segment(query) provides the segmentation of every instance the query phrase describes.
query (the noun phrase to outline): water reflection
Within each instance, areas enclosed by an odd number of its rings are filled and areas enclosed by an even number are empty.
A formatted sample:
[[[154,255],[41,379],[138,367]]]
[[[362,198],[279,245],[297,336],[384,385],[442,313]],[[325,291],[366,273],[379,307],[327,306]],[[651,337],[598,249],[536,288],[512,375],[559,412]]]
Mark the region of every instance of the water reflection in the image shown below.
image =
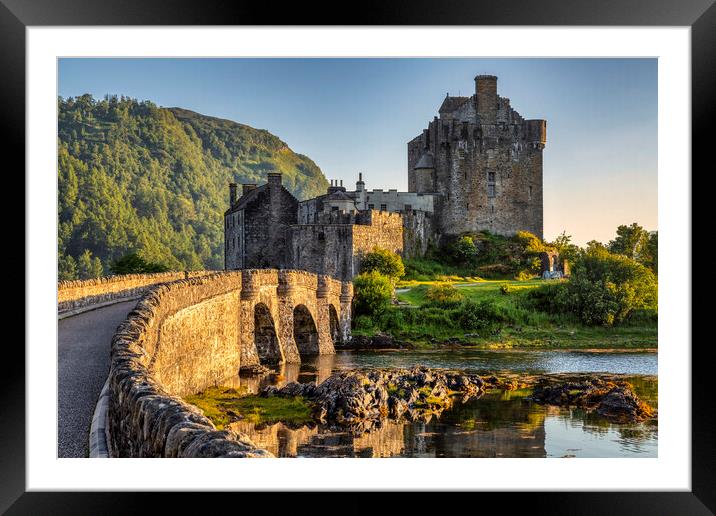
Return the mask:
[[[424,423],[385,421],[381,427],[359,437],[322,425],[293,429],[281,423],[259,427],[246,421],[231,423],[230,428],[248,434],[254,442],[279,457],[518,457],[625,457],[632,456],[655,457],[657,450],[657,427],[649,424],[615,425],[577,410],[536,405],[525,399],[504,397],[497,392],[446,411],[440,418]]]
[[[322,425],[291,428],[282,423],[261,426],[245,421],[232,422],[231,428],[249,435],[256,444],[281,457],[651,457],[657,456],[657,422],[621,425],[612,423],[582,410],[538,405],[525,398],[518,391],[490,393],[464,404],[457,404],[438,418],[427,422],[399,422],[388,420],[379,428],[360,436]],[[476,372],[507,370],[533,373],[564,372],[606,372],[631,374],[628,379],[642,398],[653,406],[657,406],[658,383],[655,376],[656,370],[656,355],[643,353],[497,352],[471,351],[368,353],[345,352],[306,360],[301,364],[287,364],[277,367],[274,374],[262,377],[250,376],[233,378],[227,384],[255,393],[268,384],[282,385],[291,381],[321,383],[335,371],[360,367],[411,367],[418,364],[433,367],[464,369]]]

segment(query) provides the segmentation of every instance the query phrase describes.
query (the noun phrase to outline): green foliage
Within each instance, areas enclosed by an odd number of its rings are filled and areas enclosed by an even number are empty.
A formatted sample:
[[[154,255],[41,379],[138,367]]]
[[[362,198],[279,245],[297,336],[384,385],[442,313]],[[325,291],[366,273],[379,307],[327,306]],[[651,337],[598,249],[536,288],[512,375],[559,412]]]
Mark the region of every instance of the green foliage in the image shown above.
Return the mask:
[[[448,254],[454,263],[458,265],[467,266],[475,265],[478,257],[478,250],[472,237],[468,236],[462,236],[453,243],[448,246]]]
[[[100,278],[103,274],[103,267],[101,262],[98,257],[92,257],[92,253],[88,250],[85,250],[80,256],[77,262],[77,270],[79,278],[80,279]]]
[[[405,275],[405,270],[402,258],[398,254],[386,249],[375,248],[373,251],[365,255],[361,264],[361,271],[362,273],[375,271],[391,279],[394,284],[396,282]]]
[[[111,263],[111,271],[115,274],[134,274],[167,272],[169,268],[162,264],[147,261],[134,252]]]
[[[383,313],[390,304],[393,293],[393,285],[390,278],[375,271],[371,271],[360,274],[354,278],[354,297],[353,302],[356,315],[374,315]]]
[[[549,244],[552,247],[559,253],[562,259],[573,260],[578,256],[579,251],[579,247],[571,242],[571,235],[567,235],[564,230],[554,241]]]
[[[465,279],[475,277],[490,279],[510,279],[518,276],[523,279],[530,279],[540,272],[541,264],[538,253],[554,249],[531,233],[519,232],[511,237],[496,235],[486,231],[463,235],[437,249],[432,249],[425,258],[406,260],[406,280],[425,281],[434,281],[443,276],[457,276]]]
[[[634,260],[641,262],[643,261],[644,255],[649,239],[649,233],[642,227],[635,222],[628,226],[624,225],[620,225],[617,229],[615,239],[609,242],[608,249],[611,253],[623,255]]]
[[[429,287],[426,293],[426,297],[432,305],[446,307],[455,305],[461,301],[463,296],[458,289],[451,284],[446,282],[444,282]]]
[[[658,309],[658,291],[657,278],[651,270],[626,256],[609,253],[604,247],[592,246],[590,250],[582,254],[574,263],[570,280],[557,286],[545,286],[538,292],[530,294],[531,300],[539,307],[549,312],[569,311],[577,315],[584,324],[610,326],[626,321],[637,309],[655,313]]]
[[[234,420],[243,419],[256,424],[271,424],[279,421],[296,425],[302,425],[312,422],[313,404],[301,396],[291,397],[274,396],[266,397],[245,394],[239,390],[228,387],[218,386],[209,388],[200,393],[185,397],[186,401],[198,407],[214,424],[219,431]]]
[[[68,280],[77,279],[78,273],[77,264],[75,260],[72,256],[66,256],[60,255],[58,262],[58,280]]]
[[[72,266],[69,256],[76,262],[87,249],[107,271],[111,262],[129,253],[137,253],[150,262],[162,263],[174,270],[223,269],[223,214],[228,206],[228,182],[263,183],[270,171],[282,172],[284,185],[299,198],[308,198],[324,192],[328,184],[318,167],[307,157],[292,152],[284,142],[266,131],[176,108],[161,108],[150,102],[114,96],[96,100],[90,95],[58,100],[58,245],[60,278],[75,279],[81,272]]]
[[[461,305],[457,312],[457,319],[461,328],[465,330],[487,330],[493,332],[501,327],[502,324],[512,322],[511,318],[502,307],[492,300],[486,300],[476,301],[468,300]]]
[[[504,295],[507,295],[512,291],[510,287],[507,283],[502,283],[504,284],[500,285],[500,293]]]

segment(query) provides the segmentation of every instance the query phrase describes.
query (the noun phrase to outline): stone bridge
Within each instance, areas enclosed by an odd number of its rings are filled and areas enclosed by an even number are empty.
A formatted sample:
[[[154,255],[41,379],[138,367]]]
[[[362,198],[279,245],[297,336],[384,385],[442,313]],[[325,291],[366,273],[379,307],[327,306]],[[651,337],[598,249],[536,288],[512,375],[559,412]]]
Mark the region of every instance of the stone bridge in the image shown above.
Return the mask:
[[[76,282],[59,286],[60,311],[85,309],[87,303],[63,290],[71,288],[105,304],[141,295],[135,307],[117,329],[112,339],[109,377],[101,398],[107,400],[105,423],[110,455],[127,457],[248,456],[262,451],[250,451],[251,445],[235,435],[217,431],[212,423],[180,397],[198,392],[234,376],[243,368],[301,361],[301,356],[334,353],[334,343],[350,338],[352,284],[321,275],[295,270],[244,270],[214,273],[183,274],[183,280],[173,276],[159,277],[128,277],[125,286],[121,277],[95,284],[88,290]],[[100,283],[108,283],[103,287],[112,294],[102,295]]]

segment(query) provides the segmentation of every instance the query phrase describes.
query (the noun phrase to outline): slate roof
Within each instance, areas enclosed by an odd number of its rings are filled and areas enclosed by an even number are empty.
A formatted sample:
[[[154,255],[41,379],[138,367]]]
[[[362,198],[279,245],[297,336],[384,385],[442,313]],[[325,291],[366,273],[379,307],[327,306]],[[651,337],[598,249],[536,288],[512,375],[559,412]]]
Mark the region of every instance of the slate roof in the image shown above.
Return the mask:
[[[440,113],[447,112],[451,112],[455,110],[464,104],[471,97],[466,97],[462,96],[454,97],[446,96],[439,110]]]

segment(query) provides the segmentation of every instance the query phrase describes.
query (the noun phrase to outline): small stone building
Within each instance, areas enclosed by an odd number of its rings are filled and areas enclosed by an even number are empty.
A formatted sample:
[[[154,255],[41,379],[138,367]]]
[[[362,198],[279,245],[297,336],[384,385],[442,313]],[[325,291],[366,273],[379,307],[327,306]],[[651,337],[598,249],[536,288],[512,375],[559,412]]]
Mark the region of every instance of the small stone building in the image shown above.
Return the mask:
[[[244,184],[241,197],[237,197],[237,184],[230,184],[230,208],[225,213],[225,269],[278,268],[290,268],[290,244],[291,226],[296,224],[298,201],[282,184],[281,173],[268,173],[268,183],[258,187],[254,184]]]
[[[237,185],[230,183],[230,207],[225,213],[225,269],[272,268],[305,270],[343,280],[350,280],[359,273],[362,257],[376,247],[403,254],[403,218],[400,213],[357,209],[355,199],[340,186],[333,184],[325,195],[301,203],[281,185],[281,174],[269,174],[268,183],[258,187],[252,184],[242,185],[242,196],[237,198]]]

